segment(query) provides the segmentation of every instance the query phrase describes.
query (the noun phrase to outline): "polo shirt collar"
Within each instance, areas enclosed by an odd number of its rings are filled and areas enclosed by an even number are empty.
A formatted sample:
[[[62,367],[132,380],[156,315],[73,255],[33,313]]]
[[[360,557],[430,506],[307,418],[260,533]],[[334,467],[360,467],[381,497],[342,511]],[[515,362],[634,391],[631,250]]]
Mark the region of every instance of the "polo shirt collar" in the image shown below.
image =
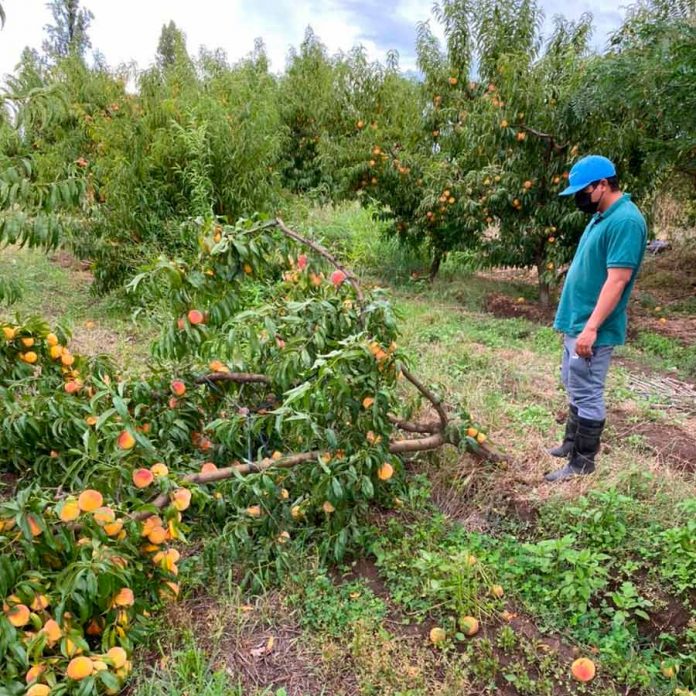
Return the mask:
[[[595,214],[594,222],[598,222],[605,219],[619,208],[626,202],[631,201],[631,195],[628,193],[624,193],[621,197],[611,205],[608,209],[603,212],[599,212]]]

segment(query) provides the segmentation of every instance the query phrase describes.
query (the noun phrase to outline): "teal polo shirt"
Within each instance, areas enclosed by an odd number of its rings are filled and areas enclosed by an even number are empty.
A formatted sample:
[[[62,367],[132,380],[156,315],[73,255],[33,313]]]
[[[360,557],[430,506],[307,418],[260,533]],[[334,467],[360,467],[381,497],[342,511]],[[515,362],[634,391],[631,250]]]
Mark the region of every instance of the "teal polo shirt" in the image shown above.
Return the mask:
[[[578,336],[583,330],[595,307],[610,268],[632,268],[633,272],[616,307],[599,328],[595,346],[621,345],[625,343],[627,324],[627,304],[645,252],[647,241],[647,226],[643,216],[628,194],[624,194],[603,213],[596,213],[584,231],[566,278],[554,322],[554,328],[572,337]]]

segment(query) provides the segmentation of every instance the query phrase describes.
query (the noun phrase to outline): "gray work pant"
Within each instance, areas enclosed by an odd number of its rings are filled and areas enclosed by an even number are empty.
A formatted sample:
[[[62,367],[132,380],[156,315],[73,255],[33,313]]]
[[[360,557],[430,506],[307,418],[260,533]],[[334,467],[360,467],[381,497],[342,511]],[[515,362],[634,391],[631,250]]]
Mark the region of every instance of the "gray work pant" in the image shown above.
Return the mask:
[[[561,368],[561,380],[566,389],[570,404],[576,407],[580,418],[598,421],[604,421],[606,414],[604,398],[604,387],[613,349],[613,346],[602,346],[593,348],[593,354],[591,358],[583,358],[577,355],[575,351],[576,338],[565,335]]]

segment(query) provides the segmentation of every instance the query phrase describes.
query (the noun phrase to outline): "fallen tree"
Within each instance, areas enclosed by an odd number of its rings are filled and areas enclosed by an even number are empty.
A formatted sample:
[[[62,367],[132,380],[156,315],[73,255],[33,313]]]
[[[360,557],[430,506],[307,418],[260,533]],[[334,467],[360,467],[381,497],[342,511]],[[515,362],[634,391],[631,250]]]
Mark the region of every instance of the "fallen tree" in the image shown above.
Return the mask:
[[[72,355],[67,334],[35,318],[3,326],[0,341],[0,458],[3,468],[19,477],[15,498],[0,505],[0,595],[2,599],[0,665],[16,694],[22,683],[66,687],[66,693],[116,692],[128,675],[127,655],[147,626],[147,616],[159,603],[176,596],[179,552],[174,546],[194,525],[198,534],[208,525],[216,526],[231,558],[252,557],[259,567],[285,568],[292,543],[317,545],[321,553],[340,559],[360,536],[360,525],[372,505],[395,506],[407,492],[400,455],[431,451],[449,444],[488,460],[500,459],[464,411],[452,415],[437,390],[414,375],[397,344],[397,324],[387,300],[380,291],[365,292],[356,276],[321,245],[288,228],[282,220],[242,220],[234,226],[200,223],[200,256],[194,261],[161,258],[131,282],[130,290],[160,318],[167,313],[147,374],[124,376],[108,358]]]

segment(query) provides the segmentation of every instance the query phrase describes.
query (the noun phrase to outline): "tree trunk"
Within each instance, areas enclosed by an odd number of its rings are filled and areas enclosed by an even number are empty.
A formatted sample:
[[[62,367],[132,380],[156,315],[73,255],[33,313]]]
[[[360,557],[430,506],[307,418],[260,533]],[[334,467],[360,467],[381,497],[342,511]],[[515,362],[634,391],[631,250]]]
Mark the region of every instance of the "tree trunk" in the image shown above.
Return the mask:
[[[440,267],[445,255],[440,249],[434,249],[429,275],[429,280],[432,284],[436,276],[439,271]]]
[[[550,285],[543,277],[543,275],[545,268],[543,264],[538,264],[537,267],[538,275],[539,297],[539,302],[541,306],[545,308],[550,306]]]

